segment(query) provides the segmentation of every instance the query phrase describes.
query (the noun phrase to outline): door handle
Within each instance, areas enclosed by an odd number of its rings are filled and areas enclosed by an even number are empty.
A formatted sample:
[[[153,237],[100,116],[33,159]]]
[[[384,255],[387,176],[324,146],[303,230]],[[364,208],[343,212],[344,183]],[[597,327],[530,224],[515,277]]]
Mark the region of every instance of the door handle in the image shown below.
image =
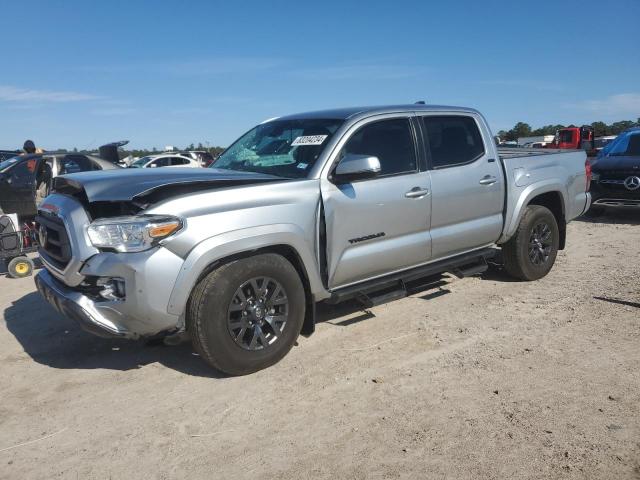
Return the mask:
[[[405,197],[408,198],[418,198],[423,197],[429,194],[430,193],[429,189],[425,188],[417,187],[415,187],[405,193]]]
[[[497,182],[497,178],[495,176],[487,175],[480,179],[479,183],[482,185],[491,185]]]

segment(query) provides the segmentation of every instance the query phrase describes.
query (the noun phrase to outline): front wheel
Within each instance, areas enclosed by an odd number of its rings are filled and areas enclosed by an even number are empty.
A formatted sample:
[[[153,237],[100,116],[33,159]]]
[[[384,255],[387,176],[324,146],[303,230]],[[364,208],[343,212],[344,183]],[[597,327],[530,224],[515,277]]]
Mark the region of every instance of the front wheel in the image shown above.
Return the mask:
[[[553,266],[556,258],[559,246],[559,229],[555,218],[551,211],[545,207],[537,205],[530,205],[526,209],[516,232],[512,238],[502,246],[505,268],[508,274],[517,279],[529,281],[539,279],[547,275]]]
[[[305,314],[305,298],[304,287],[296,270],[288,260],[278,254],[262,254],[226,263],[215,270],[201,280],[192,293],[187,319],[189,332],[195,349],[211,366],[227,374],[234,375],[249,374],[272,365],[284,357],[294,345],[302,326]]]

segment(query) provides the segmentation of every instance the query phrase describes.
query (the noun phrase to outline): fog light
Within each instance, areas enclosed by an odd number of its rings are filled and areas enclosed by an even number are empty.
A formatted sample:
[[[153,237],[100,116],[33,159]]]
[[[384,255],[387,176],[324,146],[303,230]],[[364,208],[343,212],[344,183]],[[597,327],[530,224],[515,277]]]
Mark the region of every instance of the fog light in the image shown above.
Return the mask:
[[[97,286],[102,287],[100,291],[99,290],[99,295],[105,299],[111,301],[120,301],[124,300],[126,296],[125,283],[124,279],[115,277],[117,278],[101,278],[96,282]]]

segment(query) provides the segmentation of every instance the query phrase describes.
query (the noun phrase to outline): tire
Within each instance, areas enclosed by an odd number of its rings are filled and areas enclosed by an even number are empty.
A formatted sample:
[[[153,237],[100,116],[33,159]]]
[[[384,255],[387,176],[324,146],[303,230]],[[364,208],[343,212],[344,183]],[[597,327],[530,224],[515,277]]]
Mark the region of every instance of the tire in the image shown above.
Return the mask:
[[[305,314],[305,294],[303,285],[297,271],[289,261],[277,254],[261,254],[224,264],[210,273],[197,284],[191,295],[187,317],[187,327],[195,349],[205,361],[218,370],[229,375],[246,375],[268,367],[276,363],[286,355],[293,346],[301,330]],[[284,317],[286,323],[280,323]]]
[[[34,269],[34,265],[33,261],[29,258],[24,256],[20,256],[10,260],[7,266],[9,277],[14,278],[24,278],[32,275]]]
[[[556,258],[559,246],[559,229],[555,217],[546,207],[535,205],[529,205],[526,209],[515,234],[502,248],[504,259],[505,269],[510,276],[520,280],[530,281],[539,279],[547,275],[553,266]]]

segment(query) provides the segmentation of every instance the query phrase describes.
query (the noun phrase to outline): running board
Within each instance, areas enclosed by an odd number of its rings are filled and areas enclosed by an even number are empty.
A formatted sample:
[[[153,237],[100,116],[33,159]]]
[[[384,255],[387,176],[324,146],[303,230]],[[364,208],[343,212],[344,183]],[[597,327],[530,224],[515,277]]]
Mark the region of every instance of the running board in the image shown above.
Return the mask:
[[[369,294],[365,293],[361,293],[356,296],[356,300],[365,308],[369,308],[403,298],[407,296],[408,292],[403,282],[399,281],[396,289],[390,290],[386,290]]]
[[[341,288],[332,292],[331,297],[324,302],[331,304],[336,304],[349,299],[368,298],[369,300],[378,298],[381,304],[382,297],[391,297],[400,298],[407,295],[406,283],[447,272],[451,272],[457,275],[456,271],[464,276],[475,275],[488,269],[486,259],[495,256],[496,249],[486,248],[429,264],[380,278]],[[442,281],[441,277],[435,281]],[[382,296],[377,293],[383,291]],[[431,282],[424,282],[428,285]]]
[[[483,256],[476,264],[471,264],[456,268],[451,271],[456,277],[461,278],[477,275],[483,273],[488,269],[488,265],[486,260]]]

